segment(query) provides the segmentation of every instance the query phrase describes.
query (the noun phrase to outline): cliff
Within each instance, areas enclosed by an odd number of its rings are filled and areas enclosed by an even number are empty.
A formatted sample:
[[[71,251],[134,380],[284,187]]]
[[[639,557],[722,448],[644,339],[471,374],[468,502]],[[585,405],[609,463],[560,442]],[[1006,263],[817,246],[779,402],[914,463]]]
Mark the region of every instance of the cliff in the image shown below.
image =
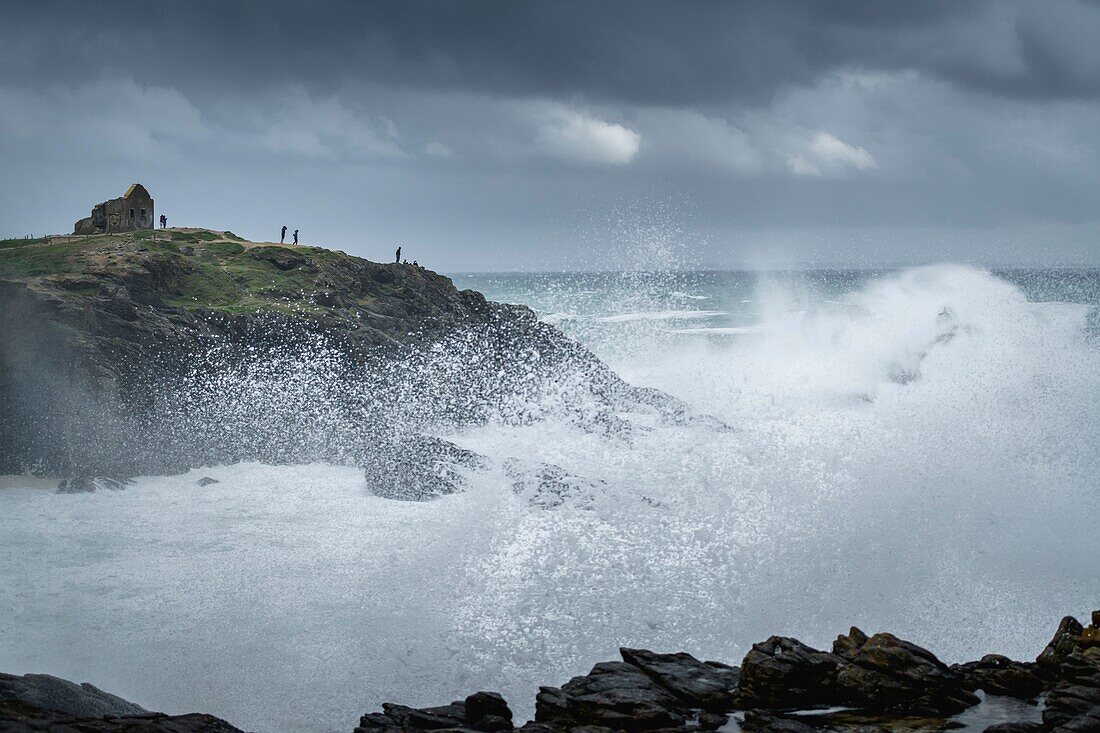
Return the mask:
[[[523,422],[531,405],[550,389],[592,429],[606,429],[622,399],[675,415],[681,407],[656,394],[629,388],[583,347],[537,319],[527,307],[489,302],[477,291],[459,291],[449,278],[417,266],[376,263],[324,248],[251,243],[230,233],[195,228],[105,235],[0,241],[0,472],[32,471],[77,479],[76,487],[97,475],[124,476],[241,460],[277,462],[321,460],[351,461],[381,469],[380,483],[404,482],[419,469],[407,465],[408,446],[428,455],[437,491],[454,489],[440,463],[470,463],[476,458],[426,435],[441,425],[460,425],[494,416]]]

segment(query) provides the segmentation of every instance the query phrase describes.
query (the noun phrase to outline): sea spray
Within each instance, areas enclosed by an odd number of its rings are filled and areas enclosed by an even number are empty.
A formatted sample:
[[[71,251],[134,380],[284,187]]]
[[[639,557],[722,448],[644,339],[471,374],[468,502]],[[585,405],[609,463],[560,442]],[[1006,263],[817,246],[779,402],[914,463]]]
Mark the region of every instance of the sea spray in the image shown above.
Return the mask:
[[[614,275],[602,275],[606,293],[579,296],[590,314],[670,311],[674,291],[708,295],[706,309],[727,312],[709,323],[758,326],[747,334],[677,334],[660,320],[563,322],[633,383],[667,391],[720,422],[682,422],[624,407],[609,422],[579,387],[518,391],[482,424],[445,423],[439,436],[487,458],[486,469],[469,472],[463,492],[414,504],[372,496],[361,470],[327,464],[214,466],[179,477],[144,477],[124,491],[64,497],[30,487],[4,490],[0,534],[27,552],[0,557],[0,575],[11,589],[12,623],[0,629],[0,667],[87,679],[132,699],[172,711],[203,708],[259,730],[298,730],[319,720],[342,730],[386,699],[429,705],[480,689],[501,689],[522,717],[530,712],[535,686],[582,672],[623,645],[653,647],[736,661],[754,641],[786,631],[821,647],[854,622],[869,631],[888,629],[959,662],[990,650],[1030,659],[1043,646],[1051,618],[1071,609],[1088,610],[1100,592],[1094,561],[1100,414],[1100,356],[1089,334],[1089,305],[1030,301],[1020,287],[980,269],[947,266],[892,273],[796,273],[770,277],[764,286],[752,275],[647,277],[649,297],[616,311]],[[586,489],[554,505],[533,502],[511,467],[556,466]],[[526,298],[538,305],[546,280],[532,277]],[[568,309],[569,289],[557,282],[553,298]],[[574,279],[570,287],[593,291],[593,279]],[[199,488],[198,476],[211,475],[222,483]]]

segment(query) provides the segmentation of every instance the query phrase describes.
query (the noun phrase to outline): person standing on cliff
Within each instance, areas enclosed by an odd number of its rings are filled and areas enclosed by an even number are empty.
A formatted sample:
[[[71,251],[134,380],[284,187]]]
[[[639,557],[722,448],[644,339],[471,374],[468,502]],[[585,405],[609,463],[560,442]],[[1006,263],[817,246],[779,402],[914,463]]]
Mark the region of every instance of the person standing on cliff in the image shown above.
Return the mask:
[[[285,237],[287,229],[288,228],[284,225],[281,230],[280,243],[281,244],[285,243]]]
[[[293,233],[293,244],[296,245],[298,244],[298,236],[299,230],[295,229]]]
[[[161,214],[159,218],[159,221],[162,229],[166,229],[167,220],[166,215],[162,214]]]
[[[399,246],[396,251],[395,263],[400,264],[401,260],[401,247]]]

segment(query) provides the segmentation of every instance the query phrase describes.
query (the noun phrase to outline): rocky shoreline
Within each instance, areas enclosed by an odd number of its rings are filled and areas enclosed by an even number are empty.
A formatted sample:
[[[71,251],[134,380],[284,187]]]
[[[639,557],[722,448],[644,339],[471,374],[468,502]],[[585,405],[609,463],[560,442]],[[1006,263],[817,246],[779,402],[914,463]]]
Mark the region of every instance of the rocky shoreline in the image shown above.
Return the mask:
[[[180,473],[193,467],[249,461],[277,464],[322,461],[363,466],[368,482],[390,498],[423,499],[459,489],[463,471],[476,467],[477,458],[432,436],[452,428],[499,418],[520,424],[538,418],[531,405],[571,411],[568,418],[594,431],[625,431],[616,412],[655,412],[667,419],[683,419],[684,407],[669,396],[627,385],[590,352],[521,305],[495,303],[421,266],[374,262],[323,248],[248,242],[229,232],[183,229],[53,239],[0,241],[0,405],[0,474],[32,473],[66,479],[65,491],[86,490],[137,475]]]
[[[837,638],[830,651],[816,650],[791,637],[773,637],[752,646],[739,667],[697,659],[685,653],[665,654],[639,649],[621,649],[621,661],[602,662],[559,687],[543,687],[537,692],[535,719],[518,726],[506,701],[498,693],[481,691],[447,705],[417,709],[387,702],[381,711],[364,714],[353,733],[425,733],[429,731],[458,731],[546,733],[663,733],[701,731],[760,733],[917,733],[954,730],[983,730],[987,733],[1095,733],[1100,730],[1100,611],[1095,611],[1088,626],[1067,615],[1034,662],[1014,661],[993,653],[973,662],[948,666],[929,651],[888,633],[866,634],[855,628]],[[81,685],[45,675],[0,675],[0,730],[16,733],[240,733],[231,723],[203,714],[172,716],[151,712],[87,684]],[[998,700],[1011,701],[1014,718],[985,725],[993,717],[973,714]]]

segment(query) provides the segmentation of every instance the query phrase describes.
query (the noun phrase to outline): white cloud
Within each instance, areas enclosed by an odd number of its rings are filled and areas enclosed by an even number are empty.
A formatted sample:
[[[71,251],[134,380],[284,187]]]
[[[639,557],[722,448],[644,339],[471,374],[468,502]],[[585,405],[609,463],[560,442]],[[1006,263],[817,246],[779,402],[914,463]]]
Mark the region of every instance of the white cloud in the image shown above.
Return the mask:
[[[761,151],[749,134],[728,120],[687,109],[654,108],[641,110],[637,115],[638,125],[647,140],[647,159],[662,165],[704,166],[721,172],[745,175],[757,173],[763,168],[765,162]]]
[[[642,137],[638,133],[622,125],[605,121],[562,106],[547,105],[542,108],[535,144],[540,150],[555,157],[579,163],[623,165],[631,162],[639,152]]]
[[[864,148],[851,145],[828,133],[819,132],[810,143],[810,152],[820,160],[827,163],[833,163],[862,170],[876,167],[875,159]]]
[[[455,158],[455,152],[448,146],[432,139],[425,147],[424,153],[429,156],[451,159]]]
[[[819,132],[807,143],[805,151],[790,153],[787,158],[788,167],[795,175],[806,176],[821,176],[829,173],[840,174],[850,170],[865,170],[877,167],[877,163],[871,154],[863,148],[849,144],[826,132]]]

